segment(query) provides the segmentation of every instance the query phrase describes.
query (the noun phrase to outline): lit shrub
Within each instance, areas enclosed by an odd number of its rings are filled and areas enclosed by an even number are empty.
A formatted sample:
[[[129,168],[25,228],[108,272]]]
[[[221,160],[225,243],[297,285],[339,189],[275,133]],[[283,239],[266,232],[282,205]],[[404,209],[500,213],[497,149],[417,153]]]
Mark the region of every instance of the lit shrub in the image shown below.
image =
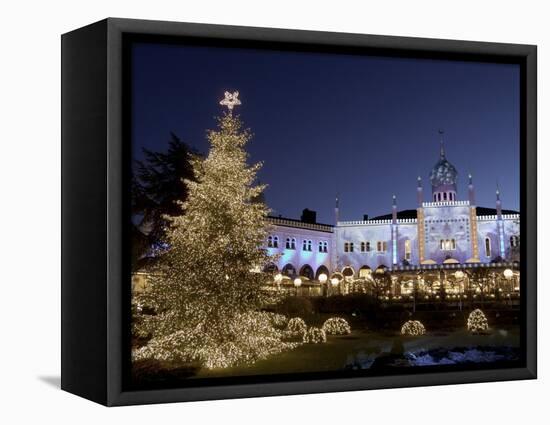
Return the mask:
[[[304,343],[309,343],[314,344],[325,343],[326,341],[326,334],[324,330],[320,328],[312,327],[311,327],[304,333],[303,340]]]
[[[351,327],[345,319],[338,317],[333,317],[326,320],[323,325],[322,328],[327,335],[345,335],[351,333]]]
[[[300,336],[304,335],[307,329],[307,326],[304,320],[298,317],[297,317],[290,319],[287,324],[287,328],[286,329],[289,334],[293,336]]]
[[[474,332],[482,332],[488,330],[488,322],[485,315],[480,309],[476,309],[470,313],[467,323],[467,327],[469,331]]]
[[[404,335],[411,336],[415,336],[424,335],[426,331],[424,326],[420,321],[416,320],[410,320],[406,322],[405,322],[401,329],[401,334]]]
[[[288,319],[285,315],[276,313],[269,313],[270,320],[274,327],[279,328],[283,328],[287,325]]]

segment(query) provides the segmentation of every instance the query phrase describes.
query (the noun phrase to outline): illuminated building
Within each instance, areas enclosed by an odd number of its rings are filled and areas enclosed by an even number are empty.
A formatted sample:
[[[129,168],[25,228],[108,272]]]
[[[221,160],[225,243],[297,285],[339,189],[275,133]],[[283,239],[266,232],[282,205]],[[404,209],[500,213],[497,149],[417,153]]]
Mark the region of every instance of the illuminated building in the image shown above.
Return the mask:
[[[335,225],[316,223],[314,212],[305,209],[301,221],[277,217],[270,217],[271,230],[267,245],[270,254],[280,254],[278,262],[269,266],[287,276],[301,275],[313,279],[324,273],[328,275],[338,271],[358,276],[382,268],[391,270],[454,264],[470,265],[519,261],[520,214],[515,211],[503,211],[498,188],[496,192],[496,204],[494,209],[476,206],[472,175],[468,175],[468,200],[458,199],[457,180],[458,171],[447,159],[441,143],[439,159],[430,172],[431,196],[425,200],[421,177],[417,181],[417,204],[416,209],[398,211],[396,196],[393,197],[391,214],[358,221],[340,221],[338,199],[335,208]]]

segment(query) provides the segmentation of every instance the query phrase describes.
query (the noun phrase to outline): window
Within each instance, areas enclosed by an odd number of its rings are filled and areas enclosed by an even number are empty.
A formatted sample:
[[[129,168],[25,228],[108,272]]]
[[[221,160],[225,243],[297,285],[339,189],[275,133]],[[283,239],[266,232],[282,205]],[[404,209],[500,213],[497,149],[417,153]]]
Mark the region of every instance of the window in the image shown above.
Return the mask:
[[[408,240],[405,240],[405,260],[409,261],[411,260],[412,252],[411,247],[411,243],[410,239],[406,239]]]
[[[360,245],[360,251],[363,252],[370,252],[370,242],[368,241],[362,241]]]
[[[349,252],[353,252],[354,250],[354,244],[355,243],[351,242],[349,244]]]
[[[488,257],[492,256],[491,255],[491,242],[489,237],[486,237],[485,240],[485,255]]]
[[[434,194],[433,197],[435,199],[433,199],[435,203],[437,200],[437,194]]]
[[[278,248],[279,238],[278,236],[274,236],[273,239],[273,246],[274,248]]]
[[[446,191],[443,195],[443,200],[446,201],[447,199],[447,195]]]
[[[312,249],[312,242],[313,241],[309,240],[307,242],[307,251],[310,251],[311,253]]]
[[[456,240],[454,239],[445,239],[447,240],[442,239],[441,241],[440,239],[440,249],[443,250],[456,250]]]
[[[271,236],[269,236],[267,242],[267,244],[268,248],[272,248],[273,246],[273,237]]]
[[[286,238],[286,243],[285,248],[288,249],[296,249],[295,246],[296,242],[295,238]]]
[[[346,242],[344,244],[344,252],[349,252],[349,244],[350,243]]]
[[[518,247],[519,245],[519,237],[516,235],[514,235],[510,237],[510,246],[513,247]]]
[[[302,250],[305,251],[312,251],[312,241],[310,240],[303,240]]]
[[[378,241],[377,244],[377,251],[380,252],[386,252],[387,250],[387,242],[385,241]]]
[[[325,253],[328,252],[328,242],[324,241],[320,241],[319,244],[319,252]]]

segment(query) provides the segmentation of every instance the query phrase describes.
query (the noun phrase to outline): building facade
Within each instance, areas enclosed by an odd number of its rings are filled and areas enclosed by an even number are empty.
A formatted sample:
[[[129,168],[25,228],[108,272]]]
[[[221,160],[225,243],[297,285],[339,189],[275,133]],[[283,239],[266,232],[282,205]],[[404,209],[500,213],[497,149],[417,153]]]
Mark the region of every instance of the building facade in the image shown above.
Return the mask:
[[[474,187],[471,174],[468,183],[468,200],[459,200],[457,188],[457,170],[447,159],[442,144],[438,161],[429,174],[431,189],[430,200],[426,202],[421,177],[417,182],[417,204],[416,209],[398,211],[397,200],[394,195],[391,214],[360,221],[339,221],[339,206],[336,200],[335,225],[317,224],[311,214],[304,214],[301,220],[286,219],[281,217],[269,217],[270,229],[267,245],[268,252],[278,259],[268,267],[287,276],[302,276],[314,280],[322,273],[329,275],[336,272],[358,277],[380,268],[392,270],[446,264],[469,265],[511,262],[519,262],[520,216],[518,212],[503,210],[498,188],[496,192],[495,208],[483,208],[476,205]]]

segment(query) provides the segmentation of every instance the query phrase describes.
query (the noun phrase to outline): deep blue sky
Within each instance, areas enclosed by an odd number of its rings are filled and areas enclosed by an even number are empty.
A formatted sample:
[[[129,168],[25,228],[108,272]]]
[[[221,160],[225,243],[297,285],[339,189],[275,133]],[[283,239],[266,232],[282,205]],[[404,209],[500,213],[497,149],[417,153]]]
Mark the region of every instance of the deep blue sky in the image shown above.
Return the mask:
[[[416,59],[409,59],[245,49],[151,44],[135,44],[133,50],[133,155],[138,159],[142,147],[165,151],[171,130],[201,152],[208,152],[206,130],[215,126],[214,116],[221,113],[219,102],[225,90],[239,90],[243,105],[236,110],[255,136],[247,147],[252,162],[264,161],[259,177],[262,183],[267,183],[266,200],[275,214],[298,219],[303,208],[317,210],[319,222],[334,222],[334,199],[338,192],[340,199],[340,220],[359,220],[367,212],[371,217],[391,212],[391,196],[396,193],[399,209],[416,208],[416,180],[419,175],[423,177],[425,200],[430,200],[431,191],[427,175],[439,157],[439,128],[444,129],[446,156],[459,172],[459,199],[467,199],[467,173],[473,174],[478,206],[494,207],[497,180],[505,209],[519,209],[519,67],[515,65]]]

